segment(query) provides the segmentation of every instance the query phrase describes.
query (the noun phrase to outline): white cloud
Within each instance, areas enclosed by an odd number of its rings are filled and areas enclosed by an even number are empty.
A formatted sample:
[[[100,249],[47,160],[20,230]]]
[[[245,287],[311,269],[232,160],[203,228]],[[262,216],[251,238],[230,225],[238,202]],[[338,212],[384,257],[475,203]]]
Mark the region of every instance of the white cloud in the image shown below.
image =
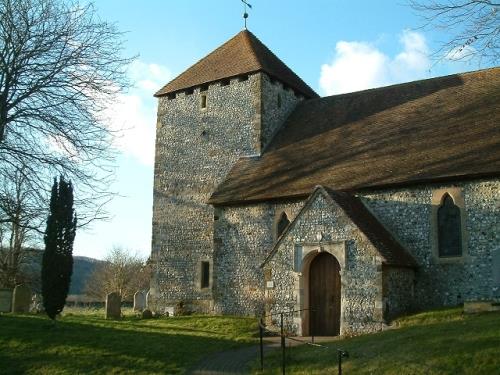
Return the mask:
[[[118,132],[118,137],[116,138],[115,145],[119,150],[136,158],[143,163],[147,165],[152,165],[154,161],[154,149],[156,121],[156,100],[152,95],[171,79],[171,73],[166,67],[156,64],[148,64],[138,60],[130,65],[128,74],[134,85],[128,94],[120,94],[115,102],[107,108],[104,114],[108,121],[110,128]]]
[[[400,42],[402,46],[402,51],[392,58],[381,51],[372,43],[355,41],[351,42],[341,41],[336,44],[335,54],[332,63],[321,65],[320,86],[325,95],[330,95],[355,91],[387,85],[395,83],[418,79],[425,77],[430,66],[428,55],[428,48],[424,36],[417,32],[405,30],[400,37]]]

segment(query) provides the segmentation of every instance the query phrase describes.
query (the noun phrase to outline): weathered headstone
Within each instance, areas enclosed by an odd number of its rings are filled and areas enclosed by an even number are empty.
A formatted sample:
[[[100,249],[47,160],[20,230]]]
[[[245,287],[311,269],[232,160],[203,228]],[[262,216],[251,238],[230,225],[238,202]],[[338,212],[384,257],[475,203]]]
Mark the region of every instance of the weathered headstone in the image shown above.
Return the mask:
[[[120,319],[121,317],[121,297],[119,293],[114,292],[107,295],[106,300],[105,310],[106,312],[106,319]]]
[[[153,315],[151,311],[152,310],[146,309],[144,310],[143,310],[141,315],[142,317],[142,319],[149,319],[153,318]]]
[[[164,308],[164,312],[167,317],[171,317],[174,316],[175,306],[167,306]]]
[[[500,250],[495,250],[494,252],[493,250],[492,274],[493,282],[494,286],[500,286]]]
[[[32,297],[30,309],[30,312],[35,313],[39,313],[43,311],[43,308],[42,299],[40,295],[35,293]]]
[[[145,294],[141,291],[137,291],[134,295],[134,303],[133,307],[134,311],[142,311],[146,306],[146,298]]]
[[[12,289],[0,289],[0,312],[11,312],[12,306]]]
[[[146,294],[146,308],[150,309],[152,308],[151,304],[152,306],[152,302],[151,300],[152,296],[151,295],[151,291],[149,290]]]
[[[12,303],[12,313],[28,313],[30,308],[31,300],[31,290],[27,285],[19,284],[14,289]]]

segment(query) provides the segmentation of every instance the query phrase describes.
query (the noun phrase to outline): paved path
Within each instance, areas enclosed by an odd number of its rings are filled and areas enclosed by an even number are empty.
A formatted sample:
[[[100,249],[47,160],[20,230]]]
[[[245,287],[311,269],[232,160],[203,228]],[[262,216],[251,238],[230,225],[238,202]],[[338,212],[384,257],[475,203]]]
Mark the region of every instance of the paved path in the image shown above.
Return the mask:
[[[204,359],[193,367],[188,373],[192,375],[235,375],[250,374],[250,364],[259,357],[259,346],[257,345],[216,353]],[[265,354],[271,350],[276,350],[280,348],[280,337],[266,337],[264,346]],[[307,337],[300,337],[301,342],[287,340],[287,347],[301,345],[306,342],[311,340]],[[314,342],[318,343],[332,341],[338,338],[330,337],[317,337]]]
[[[251,362],[259,356],[259,346],[252,346],[216,353],[211,356],[206,358],[197,364],[189,373],[193,375],[233,375],[249,374]],[[270,350],[270,346],[266,345],[265,350],[266,352]]]

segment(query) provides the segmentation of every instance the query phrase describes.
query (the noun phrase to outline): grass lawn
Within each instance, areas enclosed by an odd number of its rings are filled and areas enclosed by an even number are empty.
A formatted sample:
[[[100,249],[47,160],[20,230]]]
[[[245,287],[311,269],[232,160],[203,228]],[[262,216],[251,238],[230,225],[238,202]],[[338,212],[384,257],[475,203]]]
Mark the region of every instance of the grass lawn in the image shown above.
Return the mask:
[[[119,321],[108,321],[103,318],[104,312],[82,314],[67,311],[54,328],[47,316],[0,314],[0,374],[124,374],[128,373],[141,374],[182,374],[203,357],[212,353],[256,342],[257,324],[255,319],[235,317],[191,316],[142,320],[130,315]]]
[[[343,361],[344,374],[377,374],[414,375],[423,374],[427,375],[438,374],[482,374],[493,375],[500,374],[500,313],[488,313],[472,315],[463,315],[461,308],[427,312],[403,318],[395,322],[400,328],[379,333],[343,339],[327,344],[327,348],[305,346],[288,349],[287,357],[291,363],[287,366],[287,374],[337,374],[337,349],[341,348],[349,352],[349,358]],[[273,352],[265,358],[265,374],[281,374],[281,352]],[[258,368],[257,362],[253,368]],[[261,373],[255,369],[256,374]]]

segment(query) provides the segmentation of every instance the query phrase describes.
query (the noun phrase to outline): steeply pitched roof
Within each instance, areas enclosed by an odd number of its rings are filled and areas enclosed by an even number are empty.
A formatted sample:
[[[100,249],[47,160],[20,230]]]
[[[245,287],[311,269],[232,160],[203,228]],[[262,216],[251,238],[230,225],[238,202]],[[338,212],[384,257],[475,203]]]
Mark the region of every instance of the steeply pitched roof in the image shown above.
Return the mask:
[[[225,180],[212,195],[209,203],[226,204],[304,196],[317,184],[336,190],[354,190],[364,188],[383,187],[444,180],[500,175],[500,67],[474,72],[447,76],[347,94],[303,101],[292,113],[263,156],[256,158],[242,158],[236,163]]]
[[[271,260],[281,244],[302,214],[304,212],[308,210],[311,204],[320,193],[331,202],[335,202],[368,239],[379,253],[383,260],[383,264],[392,266],[409,267],[417,267],[417,262],[406,250],[376,218],[366,207],[358,197],[344,192],[340,192],[325,188],[321,186],[317,186],[311,194],[301,210],[294,220],[285,229],[282,234],[278,239],[263,263],[261,267]]]
[[[247,30],[243,30],[228,41],[192,66],[174,79],[157,92],[155,96],[159,96],[215,81],[240,75],[262,71],[284,83],[308,98],[315,98],[319,96],[299,77],[289,68],[253,34]]]

